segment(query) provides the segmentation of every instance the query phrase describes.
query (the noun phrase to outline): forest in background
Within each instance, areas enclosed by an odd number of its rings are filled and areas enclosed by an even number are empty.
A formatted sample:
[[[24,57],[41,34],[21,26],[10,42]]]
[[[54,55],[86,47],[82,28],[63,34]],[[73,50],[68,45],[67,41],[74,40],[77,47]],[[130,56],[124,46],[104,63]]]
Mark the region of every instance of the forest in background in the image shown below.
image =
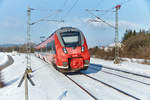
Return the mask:
[[[121,42],[121,48],[119,48],[119,57],[134,58],[148,59],[150,59],[150,32],[143,30],[141,30],[138,32],[134,30],[129,30],[131,29],[127,30],[126,31],[123,38]],[[101,48],[100,48],[96,46],[97,47],[91,48],[89,50],[91,55],[95,57],[104,59],[113,60],[115,55],[115,48],[110,49],[112,50],[105,51],[105,49]]]

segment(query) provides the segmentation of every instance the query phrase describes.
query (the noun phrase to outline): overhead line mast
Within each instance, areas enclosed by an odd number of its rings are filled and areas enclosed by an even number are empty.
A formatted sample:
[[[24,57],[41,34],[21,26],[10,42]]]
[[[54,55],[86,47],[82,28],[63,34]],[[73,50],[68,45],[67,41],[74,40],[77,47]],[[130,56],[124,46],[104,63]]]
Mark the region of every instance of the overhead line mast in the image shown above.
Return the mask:
[[[119,44],[119,38],[118,34],[119,36],[118,31],[118,10],[120,9],[121,5],[118,5],[115,7],[116,9],[115,13],[116,11],[116,17],[115,30],[115,56],[114,63],[116,64],[120,63],[119,54],[119,46],[118,48]]]
[[[36,22],[31,23],[30,21],[31,19],[31,10],[36,10],[32,8],[29,8],[28,6],[27,14],[28,18],[27,23],[27,42],[26,46],[27,52],[26,50],[27,56],[26,55],[27,61],[27,65],[23,76],[18,86],[19,88],[21,86],[24,80],[25,80],[25,100],[29,100],[29,97],[28,92],[29,94],[28,89],[28,79],[32,85],[35,86],[35,85],[31,79],[30,75],[28,74],[32,72],[31,65],[31,40],[30,36],[31,38],[30,33],[30,25],[33,25],[41,21],[57,21],[55,20],[49,20],[41,19]]]
[[[32,72],[31,63],[31,40],[30,35],[31,37],[30,32],[30,26],[31,14],[31,10],[35,10],[33,9],[28,7],[27,14],[28,18],[27,25],[27,43],[26,47],[27,51],[27,68],[26,68],[28,72]]]
[[[115,13],[116,19],[115,17],[116,22],[115,20],[115,26],[114,26],[102,19],[91,12],[89,11],[91,10],[86,9],[86,11],[95,17],[101,21],[93,20],[89,20],[91,21],[98,22],[102,22],[114,29],[115,29],[115,53],[114,64],[116,64],[120,63],[119,54],[119,46],[118,48],[119,44],[118,33],[118,10],[120,9],[121,5],[117,5],[116,7],[115,5],[115,11],[116,15]],[[95,11],[99,11],[101,10],[97,10]]]
[[[29,7],[28,6],[27,14],[28,18],[27,25],[27,46],[26,44],[27,52],[27,68],[25,68],[29,71],[27,72],[32,72],[31,63],[31,39],[30,30],[30,26],[42,21],[58,21],[56,20],[47,20],[44,18],[49,18],[47,17],[52,16],[50,15],[45,17],[35,22],[31,23],[31,11],[33,10],[37,10]],[[61,12],[63,10],[57,10],[55,13]],[[60,22],[65,22],[63,20]]]

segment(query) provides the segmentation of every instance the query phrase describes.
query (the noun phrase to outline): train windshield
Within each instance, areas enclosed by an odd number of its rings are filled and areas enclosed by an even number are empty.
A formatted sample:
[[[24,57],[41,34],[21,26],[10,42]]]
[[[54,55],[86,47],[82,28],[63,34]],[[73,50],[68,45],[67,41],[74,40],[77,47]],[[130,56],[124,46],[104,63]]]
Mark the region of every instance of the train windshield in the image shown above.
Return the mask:
[[[78,32],[63,32],[62,34],[61,32],[61,36],[63,40],[65,46],[68,47],[74,47],[82,45],[81,44],[80,33]]]

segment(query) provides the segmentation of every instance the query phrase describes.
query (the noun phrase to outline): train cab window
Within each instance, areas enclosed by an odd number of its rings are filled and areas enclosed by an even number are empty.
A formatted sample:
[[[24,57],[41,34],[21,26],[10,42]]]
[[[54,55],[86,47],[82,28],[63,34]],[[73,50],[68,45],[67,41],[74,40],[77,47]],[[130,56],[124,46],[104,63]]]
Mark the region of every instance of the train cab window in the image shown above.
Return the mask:
[[[61,36],[64,43],[65,47],[74,47],[82,45],[81,44],[81,40],[80,33],[78,32],[64,32],[60,34],[62,35]]]

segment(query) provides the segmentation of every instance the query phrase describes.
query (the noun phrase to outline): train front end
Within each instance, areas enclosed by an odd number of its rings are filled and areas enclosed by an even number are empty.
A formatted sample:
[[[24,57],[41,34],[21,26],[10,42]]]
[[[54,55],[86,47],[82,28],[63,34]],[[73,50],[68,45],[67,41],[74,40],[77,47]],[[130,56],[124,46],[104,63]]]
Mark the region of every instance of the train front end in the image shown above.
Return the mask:
[[[56,39],[55,43],[56,47],[56,64],[58,69],[63,72],[75,72],[80,70],[84,70],[87,69],[90,62],[90,55],[88,51],[88,47],[86,41],[86,40],[83,34],[79,29],[70,27],[64,27],[66,28],[62,28],[56,32]]]

